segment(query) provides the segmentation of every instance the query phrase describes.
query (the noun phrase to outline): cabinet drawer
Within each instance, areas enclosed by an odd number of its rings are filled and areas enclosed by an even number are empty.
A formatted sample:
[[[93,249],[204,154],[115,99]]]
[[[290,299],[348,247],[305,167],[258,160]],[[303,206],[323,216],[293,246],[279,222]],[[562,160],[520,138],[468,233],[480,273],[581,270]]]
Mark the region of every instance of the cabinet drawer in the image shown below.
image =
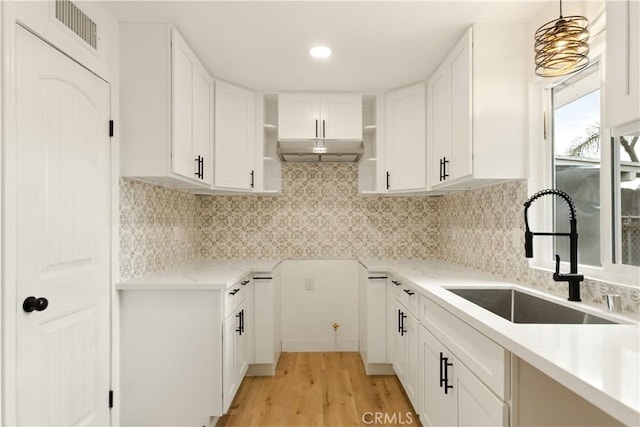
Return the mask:
[[[228,316],[246,299],[247,289],[251,282],[250,277],[247,276],[230,287],[225,290],[223,298],[224,298],[224,319]]]
[[[420,310],[426,312],[420,314],[427,328],[431,332],[456,355],[459,360],[465,365],[488,387],[501,398],[506,401],[509,397],[509,379],[510,365],[509,352],[426,297],[421,305]]]
[[[407,310],[417,318],[419,315],[419,293],[411,286],[408,283],[392,277],[391,281],[393,289],[393,295]]]

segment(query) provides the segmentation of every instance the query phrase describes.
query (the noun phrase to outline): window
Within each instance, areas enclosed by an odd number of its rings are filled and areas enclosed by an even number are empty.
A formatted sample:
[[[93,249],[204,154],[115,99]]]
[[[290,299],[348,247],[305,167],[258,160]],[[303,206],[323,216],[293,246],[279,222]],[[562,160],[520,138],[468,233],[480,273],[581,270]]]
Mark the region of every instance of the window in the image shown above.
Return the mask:
[[[601,127],[602,110],[601,67],[598,60],[592,60],[592,65],[579,73],[552,84],[543,83],[545,117],[549,119],[543,126],[545,144],[540,158],[533,154],[531,158],[532,174],[530,193],[545,188],[558,188],[570,194],[576,206],[578,233],[578,257],[581,273],[592,278],[637,286],[640,275],[640,193],[640,122],[628,125],[623,129],[610,129]],[[537,213],[541,219],[540,230],[569,231],[569,212],[561,198],[549,198]],[[569,239],[561,236],[553,239],[539,239],[534,265],[547,269],[554,269],[554,254],[558,254],[564,264],[569,260]],[[562,269],[567,270],[569,265],[563,264]]]
[[[600,135],[600,72],[599,64],[595,63],[585,70],[552,88],[553,121],[553,186],[567,193],[575,202],[579,236],[578,242],[579,262],[588,265],[601,266],[600,189],[601,152]],[[554,208],[554,232],[569,232],[569,212],[563,200],[557,198]],[[569,238],[557,236],[554,240],[555,250],[562,260],[569,260]]]

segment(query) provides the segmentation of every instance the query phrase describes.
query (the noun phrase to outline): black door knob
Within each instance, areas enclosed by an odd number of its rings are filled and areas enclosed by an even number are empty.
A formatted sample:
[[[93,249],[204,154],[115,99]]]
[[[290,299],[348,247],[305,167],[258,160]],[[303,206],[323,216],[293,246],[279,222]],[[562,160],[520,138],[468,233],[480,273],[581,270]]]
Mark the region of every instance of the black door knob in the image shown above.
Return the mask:
[[[30,296],[24,300],[23,305],[23,310],[26,312],[40,311],[44,311],[48,306],[48,300],[45,298],[37,298]]]

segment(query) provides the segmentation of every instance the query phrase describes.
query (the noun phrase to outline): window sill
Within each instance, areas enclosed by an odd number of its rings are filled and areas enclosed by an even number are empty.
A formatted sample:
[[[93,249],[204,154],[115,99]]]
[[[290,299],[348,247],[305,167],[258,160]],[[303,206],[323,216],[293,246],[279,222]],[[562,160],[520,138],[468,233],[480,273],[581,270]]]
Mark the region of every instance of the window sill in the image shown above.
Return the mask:
[[[605,282],[612,285],[634,288],[640,288],[640,268],[638,267],[623,265],[614,265],[603,267],[596,267],[583,265],[579,265],[578,272],[584,275],[586,280],[591,280]],[[545,262],[541,262],[534,259],[529,261],[529,268],[547,272],[551,275],[555,272],[555,265],[552,261]],[[569,272],[569,264],[565,262],[561,262],[560,267],[561,272]]]

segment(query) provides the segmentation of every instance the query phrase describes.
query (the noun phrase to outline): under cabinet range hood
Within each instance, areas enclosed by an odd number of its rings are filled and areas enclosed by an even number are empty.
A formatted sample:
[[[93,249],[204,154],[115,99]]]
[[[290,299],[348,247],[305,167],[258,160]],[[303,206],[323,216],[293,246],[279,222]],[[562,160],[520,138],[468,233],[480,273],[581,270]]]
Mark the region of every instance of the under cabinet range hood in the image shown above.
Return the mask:
[[[298,141],[278,141],[277,146],[277,153],[279,158],[284,162],[358,162],[364,153],[364,146],[362,141],[328,140],[300,140]]]

